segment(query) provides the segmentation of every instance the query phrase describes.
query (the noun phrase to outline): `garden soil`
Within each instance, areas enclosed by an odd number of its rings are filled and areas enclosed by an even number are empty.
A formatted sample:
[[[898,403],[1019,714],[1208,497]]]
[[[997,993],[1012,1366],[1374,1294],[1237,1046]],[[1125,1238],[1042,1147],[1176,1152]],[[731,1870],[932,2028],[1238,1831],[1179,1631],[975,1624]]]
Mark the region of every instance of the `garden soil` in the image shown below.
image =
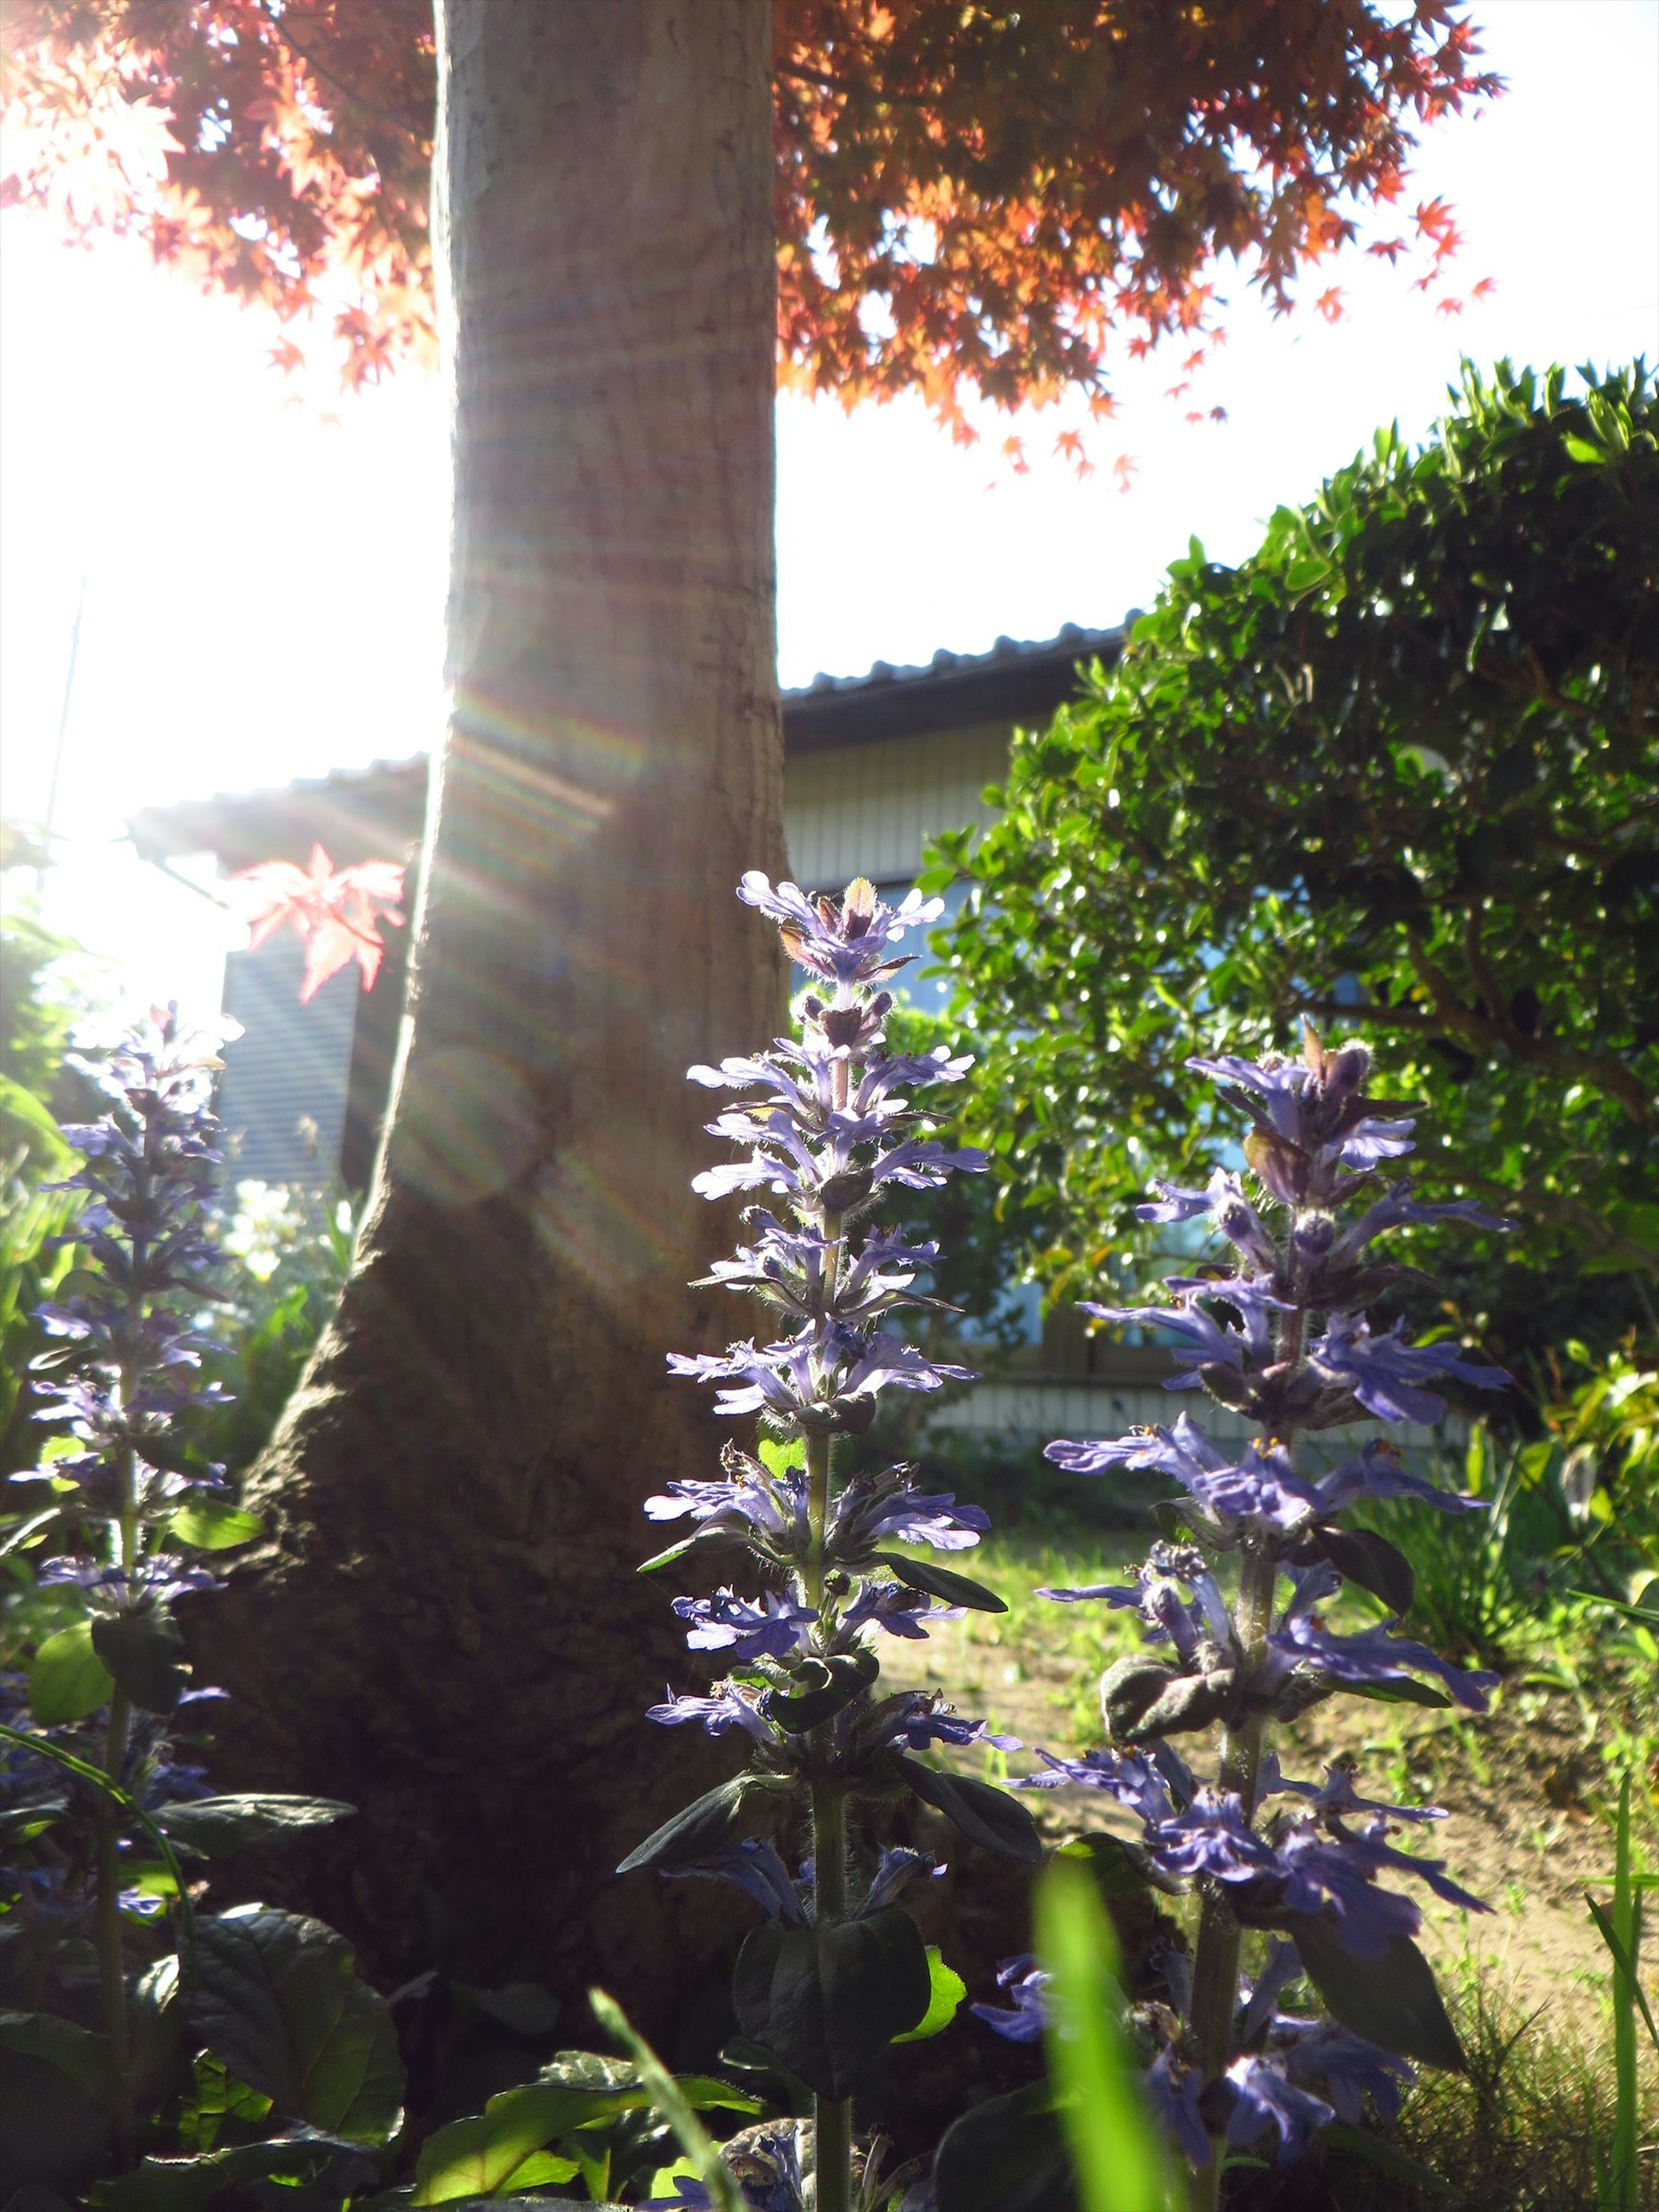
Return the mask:
[[[1441,1805],[1449,1815],[1419,1848],[1445,1861],[1453,1877],[1493,1908],[1487,1915],[1466,1914],[1423,1893],[1426,1944],[1448,1978],[1480,1970],[1492,1994],[1524,2020],[1542,2012],[1557,2035],[1565,2029],[1594,2044],[1606,2034],[1607,1959],[1584,1904],[1587,1887],[1604,1894],[1612,1865],[1612,1832],[1589,1804],[1599,1771],[1567,1694],[1538,1690],[1501,1694],[1492,1715],[1473,1719],[1341,1698],[1305,1717],[1279,1740],[1286,1771],[1316,1780],[1325,1762],[1345,1757],[1357,1762],[1364,1795]],[[1072,1753],[1079,1747],[1075,1713],[1076,1666],[1041,1650],[1012,1651],[991,1626],[976,1620],[947,1626],[933,1636],[928,1680],[962,1709],[1029,1745]],[[1133,1833],[1134,1824],[1100,1793],[1067,1785],[1031,1801],[1050,1838],[1098,1827]],[[1027,1771],[1036,1761],[1019,1753],[1010,1756],[1010,1773]],[[983,1755],[969,1748],[956,1762],[976,1771]]]

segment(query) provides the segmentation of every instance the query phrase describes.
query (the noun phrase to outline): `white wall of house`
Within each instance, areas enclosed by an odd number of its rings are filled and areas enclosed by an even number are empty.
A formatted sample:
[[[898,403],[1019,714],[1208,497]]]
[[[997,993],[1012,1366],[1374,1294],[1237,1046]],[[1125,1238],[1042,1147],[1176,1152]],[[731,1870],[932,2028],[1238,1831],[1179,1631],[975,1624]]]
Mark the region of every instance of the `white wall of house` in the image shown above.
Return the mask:
[[[884,885],[912,881],[927,841],[942,831],[988,824],[995,816],[980,796],[985,786],[1003,781],[1012,736],[1006,723],[924,733],[795,755],[786,760],[784,784],[786,842],[792,874],[805,888],[837,890],[858,874]]]

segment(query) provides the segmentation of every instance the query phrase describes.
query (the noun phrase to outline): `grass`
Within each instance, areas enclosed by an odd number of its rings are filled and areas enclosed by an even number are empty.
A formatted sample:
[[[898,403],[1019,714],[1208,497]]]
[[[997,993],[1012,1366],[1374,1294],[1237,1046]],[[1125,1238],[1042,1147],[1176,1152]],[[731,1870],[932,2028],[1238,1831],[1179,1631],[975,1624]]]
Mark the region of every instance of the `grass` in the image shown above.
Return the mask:
[[[1467,2077],[1424,2072],[1391,2139],[1393,2147],[1441,2179],[1438,2187],[1374,2171],[1347,2157],[1322,2160],[1303,2187],[1278,2192],[1247,2188],[1237,2198],[1237,2212],[1272,2203],[1281,2212],[1597,2212],[1599,2167],[1619,2128],[1620,2098],[1609,2051],[1588,2046],[1540,2014],[1519,2014],[1470,1956],[1455,1978],[1449,2004],[1470,2062]],[[1659,2172],[1650,2142],[1628,2203],[1637,2212],[1659,2206]]]

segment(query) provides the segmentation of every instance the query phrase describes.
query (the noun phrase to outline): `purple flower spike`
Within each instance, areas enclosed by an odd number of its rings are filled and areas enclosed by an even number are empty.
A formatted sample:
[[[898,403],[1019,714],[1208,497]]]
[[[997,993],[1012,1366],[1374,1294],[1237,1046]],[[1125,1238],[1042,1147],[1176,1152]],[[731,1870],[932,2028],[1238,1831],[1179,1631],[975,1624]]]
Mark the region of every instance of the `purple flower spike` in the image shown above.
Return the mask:
[[[1154,2112],[1176,2149],[1193,2168],[1204,2169],[1211,2163],[1214,2151],[1200,2112],[1200,2097],[1204,2083],[1199,2069],[1183,2064],[1166,2045],[1143,2075],[1146,2091]]]
[[[884,905],[864,879],[854,881],[842,901],[808,898],[794,884],[784,880],[775,888],[764,874],[754,870],[744,875],[738,896],[779,923],[787,951],[797,963],[824,981],[850,985],[869,982],[890,974],[912,955],[896,960],[887,957],[887,948],[911,930],[929,926],[943,915],[943,902],[910,890],[896,909]]]
[[[1106,1750],[1091,1751],[1076,1759],[1063,1759],[1045,1750],[1038,1752],[1048,1770],[1025,1777],[1022,1787],[1047,1790],[1069,1784],[1103,1790],[1139,1815],[1150,1830],[1175,1818],[1177,1808],[1168,1782],[1154,1760],[1139,1753],[1117,1753]]]
[[[673,1611],[692,1625],[686,1638],[689,1649],[727,1651],[734,1661],[744,1663],[764,1656],[780,1659],[805,1646],[805,1632],[817,1617],[816,1612],[769,1592],[764,1594],[758,1606],[739,1597],[728,1587],[705,1600],[682,1596],[673,1601]]]
[[[1264,2057],[1248,2056],[1233,2063],[1225,2076],[1236,2096],[1227,2123],[1226,2141],[1231,2148],[1248,2148],[1271,2128],[1279,2136],[1278,2164],[1290,2164],[1301,2155],[1312,2133],[1334,2118],[1332,2105],[1293,2084],[1274,2063]]]
[[[1432,1425],[1446,1411],[1435,1382],[1500,1389],[1510,1378],[1443,1343],[1410,1344],[1401,1322],[1375,1329],[1362,1307],[1407,1271],[1380,1264],[1369,1248],[1390,1231],[1416,1225],[1502,1226],[1470,1200],[1425,1204],[1401,1178],[1379,1194],[1378,1167],[1413,1150],[1413,1109],[1370,1095],[1370,1054],[1356,1041],[1329,1048],[1308,1027],[1299,1060],[1219,1054],[1188,1063],[1224,1085],[1225,1103],[1243,1109],[1245,1176],[1218,1168],[1202,1190],[1159,1182],[1139,1218],[1173,1225],[1206,1223],[1232,1247],[1232,1273],[1212,1266],[1163,1281],[1164,1304],[1085,1306],[1085,1312],[1173,1340],[1171,1389],[1202,1389],[1245,1429],[1225,1449],[1188,1416],[1115,1440],[1052,1443],[1050,1462],[1079,1474],[1147,1469],[1171,1478],[1186,1495],[1158,1504],[1165,1534],[1134,1577],[1042,1591],[1042,1595],[1138,1610],[1157,1660],[1125,1657],[1103,1684],[1109,1723],[1129,1736],[1162,1727],[1133,1754],[1113,1748],[1044,1762],[1026,1787],[1100,1790],[1141,1817],[1146,1864],[1164,1884],[1224,1893],[1236,1923],[1276,1936],[1253,1987],[1238,1984],[1236,1960],[1218,1953],[1207,1901],[1194,1958],[1170,1956],[1164,1974],[1164,2046],[1146,2075],[1148,2092],[1191,2165],[1212,2156],[1211,2128],[1237,2148],[1272,2137],[1283,2164],[1334,2117],[1392,2116],[1413,2075],[1406,2058],[1366,2043],[1326,2018],[1295,2019],[1278,2008],[1317,1931],[1358,1959],[1376,1959],[1417,1933],[1423,1916],[1414,1897],[1381,1886],[1404,1875],[1465,1911],[1486,1909],[1431,1859],[1395,1847],[1396,1826],[1442,1820],[1440,1808],[1396,1806],[1364,1796],[1345,1765],[1318,1784],[1288,1778],[1261,1736],[1267,1722],[1339,1686],[1363,1691],[1433,1677],[1468,1709],[1483,1711],[1493,1674],[1454,1667],[1390,1624],[1342,1634],[1321,1613],[1349,1579],[1401,1607],[1409,1601],[1409,1559],[1372,1532],[1339,1531],[1336,1516],[1364,1499],[1411,1499],[1454,1514],[1481,1510],[1482,1501],[1446,1492],[1388,1443],[1369,1443],[1322,1470],[1297,1459],[1297,1438],[1365,1419]],[[1219,1724],[1225,1732],[1216,1783],[1198,1786],[1168,1740]],[[1233,2059],[1216,2079],[1200,2080],[1191,2054],[1217,2046],[1226,2031]]]
[[[1206,1875],[1230,1885],[1251,1883],[1279,1872],[1281,1865],[1274,1850],[1250,1830],[1238,1794],[1200,1787],[1189,1808],[1158,1824],[1152,1841],[1160,1867],[1171,1875],[1186,1879]]]
[[[1364,2118],[1364,2100],[1369,2095],[1384,2124],[1391,2124],[1398,2116],[1404,2092],[1415,2082],[1416,2070],[1409,2062],[1328,2023],[1320,2023],[1305,2031],[1291,2045],[1285,2055],[1286,2071],[1293,2080],[1321,2082],[1338,2118],[1351,2126],[1359,2124]]]
[[[1487,1670],[1462,1670],[1441,1659],[1425,1644],[1394,1635],[1386,1625],[1345,1637],[1322,1629],[1304,1613],[1296,1613],[1267,1638],[1270,1650],[1293,1662],[1308,1662],[1329,1680],[1351,1684],[1393,1683],[1427,1672],[1441,1680],[1456,1700],[1470,1711],[1485,1712],[1488,1692],[1499,1678]]]
[[[785,1926],[799,1929],[808,1925],[798,1884],[792,1879],[771,1843],[746,1838],[704,1859],[667,1870],[677,1875],[724,1881],[743,1890],[762,1905],[769,1918]]]
[[[1407,1470],[1396,1448],[1385,1439],[1369,1442],[1355,1457],[1343,1462],[1316,1482],[1322,1516],[1340,1512],[1363,1497],[1385,1500],[1406,1497],[1423,1502],[1448,1513],[1461,1514],[1489,1510],[1489,1501],[1442,1489],[1437,1484]]]
[[[972,2014],[1007,2040],[1029,2045],[1040,2041],[1048,2021],[1047,1993],[1052,1978],[1038,1966],[1033,1954],[1022,1954],[1001,1962],[997,1972],[997,1983],[1007,1994],[1009,2002],[1005,2008],[978,2002],[969,2007]]]
[[[1309,1358],[1316,1373],[1350,1389],[1361,1406],[1381,1419],[1433,1425],[1445,1413],[1444,1401],[1419,1386],[1427,1379],[1445,1376],[1484,1390],[1502,1389],[1513,1380],[1502,1368],[1465,1362],[1446,1346],[1410,1346],[1403,1341],[1403,1322],[1377,1337],[1361,1317],[1333,1314],[1322,1336],[1310,1347]]]
[[[662,1725],[673,1726],[700,1723],[710,1736],[718,1737],[737,1729],[757,1741],[769,1744],[775,1741],[775,1731],[769,1727],[750,1698],[729,1681],[720,1685],[711,1696],[675,1695],[670,1688],[665,1694],[665,1702],[647,1708],[647,1717]]]

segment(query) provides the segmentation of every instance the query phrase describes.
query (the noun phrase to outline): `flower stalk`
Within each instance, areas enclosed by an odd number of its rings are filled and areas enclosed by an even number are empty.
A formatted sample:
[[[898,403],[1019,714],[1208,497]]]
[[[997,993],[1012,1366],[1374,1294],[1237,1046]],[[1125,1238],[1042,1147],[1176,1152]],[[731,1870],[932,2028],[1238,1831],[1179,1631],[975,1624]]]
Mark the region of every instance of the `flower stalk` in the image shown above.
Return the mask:
[[[1413,1898],[1380,1886],[1384,1874],[1406,1874],[1463,1910],[1486,1911],[1431,1858],[1396,1849],[1390,1836],[1445,1817],[1439,1808],[1389,1805],[1361,1796],[1346,1765],[1316,1784],[1286,1776],[1270,1743],[1271,1729],[1343,1689],[1482,1710],[1494,1676],[1456,1669],[1399,1631],[1415,1586],[1408,1559],[1374,1530],[1346,1528],[1342,1514],[1367,1499],[1411,1498],[1450,1513],[1479,1510],[1479,1500],[1447,1494],[1382,1441],[1314,1456],[1306,1442],[1356,1421],[1432,1425],[1446,1406],[1425,1384],[1443,1376],[1490,1390],[1510,1378],[1441,1343],[1419,1347],[1368,1320],[1372,1304],[1411,1272],[1372,1249],[1390,1231],[1449,1220],[1501,1228],[1471,1203],[1426,1204],[1384,1169],[1412,1150],[1413,1109],[1370,1094],[1370,1053],[1358,1042],[1328,1049],[1309,1028],[1300,1060],[1194,1060],[1245,1119],[1244,1156],[1256,1188],[1221,1169],[1201,1192],[1160,1184],[1142,1219],[1209,1224],[1233,1249],[1231,1274],[1209,1267],[1166,1284],[1170,1304],[1084,1310],[1173,1337],[1178,1370],[1166,1388],[1201,1390],[1255,1440],[1226,1447],[1188,1415],[1111,1442],[1056,1442],[1048,1456],[1074,1473],[1156,1469],[1177,1487],[1159,1510],[1166,1534],[1131,1583],[1041,1592],[1058,1602],[1100,1601],[1138,1614],[1149,1650],[1120,1659],[1101,1683],[1109,1745],[1077,1760],[1049,1755],[1028,1787],[1079,1784],[1109,1794],[1142,1821],[1142,1841],[1125,1861],[1145,1881],[1197,1893],[1196,1948],[1165,1951],[1154,1991],[1135,2014],[1145,2043],[1146,2089],[1190,2171],[1194,2212],[1213,2212],[1226,2154],[1267,2142],[1284,2163],[1332,2119],[1358,2124],[1367,2102],[1390,2118],[1419,2063],[1461,2069],[1464,2057],[1413,1938],[1421,1917]],[[1017,1980],[1013,2012],[983,2014],[1006,2033],[1022,2033],[1043,2003],[1041,1973]],[[1346,1587],[1385,1614],[1382,1624],[1342,1633],[1328,1616]],[[1215,1757],[1206,1782],[1176,1747],[1181,1736],[1211,1735]],[[1285,2009],[1279,1997],[1298,1980],[1310,1984],[1316,2011]],[[1265,1945],[1252,1979],[1243,1975],[1247,1943]]]
[[[989,1524],[979,1509],[918,1492],[908,1465],[843,1475],[836,1463],[837,1440],[868,1434],[884,1390],[936,1391],[967,1370],[931,1360],[902,1333],[905,1316],[938,1307],[917,1285],[939,1255],[878,1224],[876,1210],[893,1190],[932,1188],[986,1162],[926,1134],[911,1092],[964,1076],[969,1062],[943,1049],[908,1058],[887,1048],[888,981],[910,957],[892,948],[940,911],[914,893],[891,908],[860,880],[835,901],[750,874],[738,895],[778,924],[789,957],[809,977],[794,1032],[753,1057],[690,1070],[694,1082],[749,1095],[708,1125],[744,1156],[697,1176],[693,1187],[710,1200],[750,1194],[744,1243],[707,1279],[763,1302],[779,1334],[710,1356],[670,1356],[670,1371],[717,1386],[720,1413],[759,1419],[757,1455],[728,1443],[720,1481],[676,1482],[645,1508],[654,1521],[690,1520],[693,1532],[647,1567],[746,1552],[759,1589],[744,1595],[729,1584],[674,1601],[693,1653],[715,1655],[726,1671],[706,1694],[672,1694],[650,1717],[746,1742],[747,1768],[665,1825],[623,1863],[737,1883],[766,1911],[738,1956],[735,1998],[742,2033],[805,2082],[815,2096],[812,2155],[791,2168],[813,2172],[813,2212],[854,2212],[854,2100],[893,2038],[914,2029],[929,2007],[933,1970],[899,1893],[933,1863],[912,1849],[863,1850],[860,1803],[914,1794],[1010,1856],[1034,1863],[1040,1851],[1030,1814],[1002,1790],[923,1762],[933,1748],[983,1741],[1016,1748],[931,1695],[883,1686],[878,1638],[918,1639],[967,1608],[1006,1609],[981,1584],[889,1547],[924,1546],[948,1554],[972,1547]],[[745,1806],[760,1802],[810,1842],[811,1868],[795,1876],[772,1842],[740,1835]],[[794,2181],[767,2203],[793,2203]]]
[[[87,1160],[68,1186],[87,1194],[72,1235],[88,1263],[70,1272],[59,1298],[36,1313],[56,1346],[34,1364],[43,1419],[65,1427],[59,1455],[13,1481],[46,1498],[38,1528],[45,1540],[94,1538],[96,1557],[70,1548],[46,1561],[41,1583],[77,1585],[84,1595],[88,1644],[106,1684],[102,1727],[81,1753],[112,1787],[96,1795],[90,1919],[106,2056],[111,2136],[117,2170],[129,2170],[136,2155],[128,1992],[130,1929],[161,1904],[123,1889],[124,1803],[155,1803],[198,1786],[166,1758],[165,1727],[186,1691],[169,1607],[180,1591],[215,1586],[212,1576],[166,1548],[172,1520],[184,1507],[209,1508],[224,1491],[222,1470],[191,1456],[178,1418],[219,1395],[194,1378],[206,1341],[195,1331],[194,1313],[209,1297],[216,1251],[209,1212],[219,1157],[208,1103],[217,1041],[187,1035],[172,1008],[158,1012],[104,1060],[76,1062],[111,1102],[102,1120],[63,1131]],[[80,1722],[97,1729],[97,1705]]]

